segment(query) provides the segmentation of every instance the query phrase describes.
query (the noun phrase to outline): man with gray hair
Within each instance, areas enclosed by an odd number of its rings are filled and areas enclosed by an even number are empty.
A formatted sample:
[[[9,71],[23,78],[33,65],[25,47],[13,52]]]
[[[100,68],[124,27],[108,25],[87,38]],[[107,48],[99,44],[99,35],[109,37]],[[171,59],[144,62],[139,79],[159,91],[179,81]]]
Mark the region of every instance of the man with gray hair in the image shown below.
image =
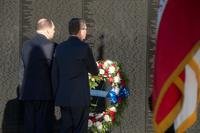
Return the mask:
[[[26,133],[51,133],[53,129],[52,130],[53,125],[52,124],[54,109],[52,92],[51,77],[50,78],[51,73],[51,69],[52,61],[55,45],[50,41],[53,37],[55,32],[55,28],[54,23],[50,20],[43,18],[37,22],[36,31],[36,35],[31,39],[25,42],[24,42],[21,54],[21,61],[23,73],[22,74],[20,99],[24,102],[24,131]]]

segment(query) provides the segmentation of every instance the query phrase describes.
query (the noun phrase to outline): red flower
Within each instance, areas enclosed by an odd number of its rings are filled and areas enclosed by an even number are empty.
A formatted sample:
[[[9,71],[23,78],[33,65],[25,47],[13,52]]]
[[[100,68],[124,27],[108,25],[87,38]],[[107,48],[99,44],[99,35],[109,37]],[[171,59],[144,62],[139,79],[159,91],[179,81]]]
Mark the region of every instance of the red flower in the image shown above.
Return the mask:
[[[105,71],[106,76],[107,75],[108,75],[109,70],[107,68]]]
[[[115,121],[115,116],[116,112],[110,111],[109,110],[109,114],[113,122]]]
[[[98,63],[98,68],[102,68],[102,64],[100,63]]]
[[[113,77],[109,77],[109,79],[108,79],[111,84],[114,80]]]
[[[95,117],[89,117],[89,118],[93,123],[97,121],[96,120]]]
[[[112,64],[113,67],[116,67],[116,64]]]

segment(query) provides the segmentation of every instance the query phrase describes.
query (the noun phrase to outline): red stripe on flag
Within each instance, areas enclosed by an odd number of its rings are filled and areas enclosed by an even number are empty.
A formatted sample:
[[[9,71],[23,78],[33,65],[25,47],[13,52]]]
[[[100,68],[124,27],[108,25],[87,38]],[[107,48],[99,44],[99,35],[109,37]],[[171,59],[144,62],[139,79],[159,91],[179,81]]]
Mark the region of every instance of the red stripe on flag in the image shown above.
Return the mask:
[[[159,123],[167,116],[165,115],[168,115],[172,109],[177,103],[180,99],[181,101],[182,94],[179,88],[176,88],[178,87],[174,84],[172,84],[168,89],[168,90],[165,94],[165,95],[162,100],[162,103],[160,104],[156,118],[156,122]]]

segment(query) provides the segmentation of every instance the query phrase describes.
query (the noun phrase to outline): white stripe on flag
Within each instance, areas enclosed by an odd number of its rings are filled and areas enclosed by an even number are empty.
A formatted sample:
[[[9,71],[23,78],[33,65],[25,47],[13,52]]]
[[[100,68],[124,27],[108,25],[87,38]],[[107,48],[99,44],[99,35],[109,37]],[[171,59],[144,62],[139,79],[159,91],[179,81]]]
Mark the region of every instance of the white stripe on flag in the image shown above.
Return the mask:
[[[169,0],[160,0],[159,3],[158,11],[157,14],[158,12],[157,17],[157,30],[159,28],[160,22],[161,19],[165,8],[168,1]]]
[[[175,130],[177,130],[182,124],[184,122],[194,113],[196,112],[197,105],[198,89],[198,83],[196,74],[189,65],[186,65],[185,70],[185,79],[183,95],[183,103],[181,111],[177,117],[174,123]],[[200,63],[200,49],[195,55],[193,58],[199,65]]]

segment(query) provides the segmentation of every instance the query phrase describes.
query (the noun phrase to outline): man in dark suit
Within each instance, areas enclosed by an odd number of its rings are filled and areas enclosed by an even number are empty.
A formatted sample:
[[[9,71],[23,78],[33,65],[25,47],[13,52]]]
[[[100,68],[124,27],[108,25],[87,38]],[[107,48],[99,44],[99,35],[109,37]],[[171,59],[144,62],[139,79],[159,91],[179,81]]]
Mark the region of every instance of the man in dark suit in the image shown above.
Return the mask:
[[[52,118],[54,106],[53,105],[53,91],[51,81],[51,69],[52,61],[54,50],[54,44],[49,40],[53,38],[55,30],[54,31],[55,26],[51,20],[46,19],[42,18],[37,23],[37,32],[35,36],[31,39],[25,42],[24,42],[21,55],[22,70],[23,74],[21,84],[21,91],[20,98],[24,103],[25,112],[24,119],[24,133],[52,133]]]
[[[67,41],[62,42],[56,49],[55,57],[53,63],[52,75],[53,87],[55,90],[55,105],[60,106],[61,110],[61,126],[60,133],[87,133],[88,127],[89,106],[90,102],[90,92],[88,78],[88,72],[94,75],[98,75],[98,69],[91,50],[88,44],[83,42],[86,36],[86,24],[84,20],[80,18],[72,18],[69,23],[69,32],[70,36]]]

